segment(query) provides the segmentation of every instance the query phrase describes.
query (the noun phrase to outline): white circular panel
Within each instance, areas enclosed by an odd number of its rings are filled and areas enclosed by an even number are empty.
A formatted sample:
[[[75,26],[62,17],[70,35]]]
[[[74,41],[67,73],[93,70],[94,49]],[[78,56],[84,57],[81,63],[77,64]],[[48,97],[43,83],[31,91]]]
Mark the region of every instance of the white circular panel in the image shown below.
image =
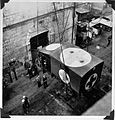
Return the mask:
[[[85,90],[90,90],[93,86],[95,83],[98,77],[97,73],[95,73],[91,75],[87,81],[85,85]]]
[[[70,78],[68,74],[62,69],[59,70],[59,75],[62,81],[67,84],[70,82]]]
[[[46,51],[47,50],[51,51],[56,49],[59,47],[60,47],[60,43],[54,43],[56,44],[51,44],[46,47]]]
[[[71,67],[81,67],[87,65],[89,62],[90,64],[91,59],[91,55],[87,52],[79,48],[66,48],[68,49],[64,49],[63,52],[63,58],[62,56],[62,52],[60,55],[60,59],[62,63],[66,63],[64,64]],[[63,59],[64,56],[64,61]]]

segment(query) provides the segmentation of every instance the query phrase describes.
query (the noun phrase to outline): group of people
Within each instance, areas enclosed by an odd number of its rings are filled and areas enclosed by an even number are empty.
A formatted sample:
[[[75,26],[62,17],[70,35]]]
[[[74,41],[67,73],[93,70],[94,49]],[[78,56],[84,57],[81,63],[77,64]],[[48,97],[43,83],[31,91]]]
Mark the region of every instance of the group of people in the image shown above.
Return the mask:
[[[25,62],[24,66],[27,71],[27,75],[28,73],[30,80],[33,76],[37,75],[36,79],[38,87],[39,89],[42,85],[42,82],[44,87],[44,88],[48,87],[47,80],[47,75],[43,70],[41,63],[39,59],[36,59],[34,64],[32,65],[31,63],[27,62]],[[28,97],[24,96],[23,95],[22,104],[24,114],[28,114],[30,106],[30,103]]]
[[[27,76],[28,74],[30,79],[35,76],[37,75],[37,78],[36,78],[38,85],[38,87],[41,87],[43,85],[41,83],[42,81],[45,89],[47,86],[47,78],[46,74],[43,74],[47,71],[44,70],[44,66],[46,63],[46,62],[44,59],[42,62],[39,58],[35,60],[34,64],[33,64],[29,61],[28,63],[26,60],[24,66],[27,71]]]
[[[43,86],[42,85],[42,80],[43,82],[44,89],[45,88],[49,87],[48,86],[47,82],[47,78],[46,74],[41,75],[43,76],[38,75],[38,77],[36,78],[38,86],[39,87]]]
[[[24,66],[25,70],[27,70],[27,76],[28,74],[30,79],[36,75],[38,74],[37,67],[36,69],[36,64],[34,64],[32,65],[31,61],[25,61]]]

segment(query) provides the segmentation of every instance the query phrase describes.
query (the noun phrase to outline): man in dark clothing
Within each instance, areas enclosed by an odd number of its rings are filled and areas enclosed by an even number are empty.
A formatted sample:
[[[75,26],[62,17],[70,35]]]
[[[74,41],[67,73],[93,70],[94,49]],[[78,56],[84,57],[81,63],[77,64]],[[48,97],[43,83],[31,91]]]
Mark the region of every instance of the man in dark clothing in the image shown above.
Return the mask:
[[[28,69],[29,78],[31,79],[33,75],[32,74],[32,70],[33,69],[29,68]]]
[[[7,77],[5,76],[8,75],[9,75],[10,82],[12,83],[13,81],[10,68],[9,66],[8,66],[4,68],[3,71],[3,78]]]
[[[43,75],[43,82],[44,88],[48,87],[47,83],[47,79],[46,75]]]
[[[30,105],[28,97],[24,96],[23,95],[22,104],[24,114],[28,114]]]
[[[35,77],[33,76],[37,75],[37,69],[35,64],[33,64],[31,68],[32,70],[32,76]]]
[[[31,67],[31,66],[29,62],[27,61],[25,61],[24,66],[25,70],[29,70],[27,69]]]
[[[107,46],[106,44],[107,48],[109,46],[112,39],[112,35],[108,37]]]
[[[14,75],[16,80],[18,80],[16,72],[16,62],[17,62],[15,58],[13,59],[11,59],[9,63],[10,70],[13,71]]]
[[[13,67],[12,70],[14,73],[15,79],[18,80],[15,67]]]

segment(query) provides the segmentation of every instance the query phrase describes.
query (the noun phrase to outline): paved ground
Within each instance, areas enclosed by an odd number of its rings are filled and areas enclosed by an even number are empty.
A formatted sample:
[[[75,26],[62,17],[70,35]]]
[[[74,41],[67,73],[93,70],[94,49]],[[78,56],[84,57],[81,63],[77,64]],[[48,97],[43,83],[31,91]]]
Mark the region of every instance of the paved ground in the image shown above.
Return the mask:
[[[109,116],[110,115],[111,107],[109,106],[112,106],[112,100],[111,102],[112,96],[112,92],[111,91],[107,93],[103,98],[98,101],[90,108],[81,115],[86,116],[92,115],[99,116],[103,116],[101,115]]]
[[[80,115],[87,110],[97,101],[103,97],[107,93],[111,90],[112,77],[111,72],[112,74],[112,48],[112,44],[111,44],[107,47],[106,48],[107,42],[107,37],[110,33],[108,32],[94,40],[92,45],[88,47],[88,51],[93,54],[103,59],[105,63],[103,68],[101,80],[99,84],[98,83],[98,88],[94,88],[93,92],[86,97],[82,95],[80,99],[78,95],[78,93],[74,94],[72,90],[70,88],[68,98],[65,92],[65,87],[63,83],[55,78],[51,78],[49,74],[48,86],[45,90],[42,85],[41,89],[37,87],[37,82],[35,81],[35,77],[30,80],[26,75],[25,77],[25,72],[23,67],[19,67],[21,68],[16,72],[19,74],[18,81],[15,81],[7,87],[7,89],[3,91],[4,107],[4,111],[5,113],[9,113],[13,115],[23,115],[22,106],[21,104],[22,96],[25,95],[29,97],[31,106],[30,108],[29,115]],[[96,48],[97,43],[98,44],[100,45],[100,49],[96,49]]]

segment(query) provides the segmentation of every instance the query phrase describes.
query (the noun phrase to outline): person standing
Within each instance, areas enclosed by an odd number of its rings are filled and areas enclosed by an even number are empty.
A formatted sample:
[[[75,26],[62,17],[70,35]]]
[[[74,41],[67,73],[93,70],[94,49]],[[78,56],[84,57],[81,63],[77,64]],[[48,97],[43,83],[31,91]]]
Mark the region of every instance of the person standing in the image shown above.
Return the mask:
[[[47,79],[46,75],[43,75],[43,82],[44,88],[48,87],[47,83]]]
[[[16,64],[17,60],[14,58],[10,60],[9,65],[11,71],[13,71],[15,79],[18,80],[18,78],[16,72]]]
[[[16,80],[18,80],[15,67],[12,67],[12,70],[14,74]]]
[[[26,62],[25,60],[24,65],[25,70],[28,70],[31,66],[29,62],[27,60]]]
[[[107,43],[106,47],[108,47],[110,44],[112,39],[112,35],[110,35],[107,40],[108,40]]]
[[[31,79],[33,75],[32,76],[32,71],[31,67],[29,68],[28,69],[29,78],[31,81]]]
[[[38,88],[41,87],[41,80],[39,75],[36,79],[37,80]]]
[[[30,103],[28,97],[24,96],[23,95],[22,104],[24,114],[28,114],[29,113]]]

